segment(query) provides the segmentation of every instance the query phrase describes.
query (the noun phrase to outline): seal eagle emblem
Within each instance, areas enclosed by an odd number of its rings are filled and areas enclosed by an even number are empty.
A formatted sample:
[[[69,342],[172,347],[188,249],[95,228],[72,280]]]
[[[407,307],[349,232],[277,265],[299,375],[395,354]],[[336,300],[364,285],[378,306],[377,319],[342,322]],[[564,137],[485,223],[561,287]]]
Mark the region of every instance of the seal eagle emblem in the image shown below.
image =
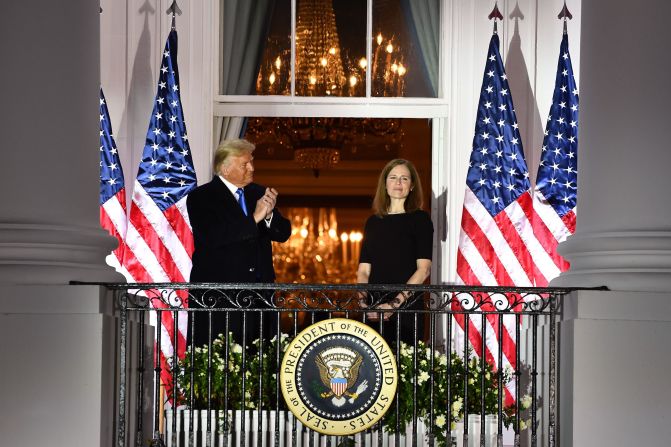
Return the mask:
[[[396,361],[393,353],[383,338],[372,328],[356,320],[336,318],[318,322],[301,331],[289,344],[285,352],[280,369],[280,386],[289,410],[306,426],[323,434],[334,435],[353,434],[364,430],[379,421],[389,409],[394,398],[398,378]]]
[[[362,381],[358,386],[354,392],[348,391],[356,384],[359,374],[359,370],[363,361],[363,357],[357,352],[349,348],[341,346],[334,346],[323,351],[318,354],[315,361],[319,369],[319,373],[322,383],[328,387],[330,387],[330,391],[321,393],[321,396],[325,398],[332,397],[332,402],[335,406],[339,407],[345,404],[346,400],[343,395],[349,398],[349,403],[354,403],[358,396],[368,388],[367,380]]]

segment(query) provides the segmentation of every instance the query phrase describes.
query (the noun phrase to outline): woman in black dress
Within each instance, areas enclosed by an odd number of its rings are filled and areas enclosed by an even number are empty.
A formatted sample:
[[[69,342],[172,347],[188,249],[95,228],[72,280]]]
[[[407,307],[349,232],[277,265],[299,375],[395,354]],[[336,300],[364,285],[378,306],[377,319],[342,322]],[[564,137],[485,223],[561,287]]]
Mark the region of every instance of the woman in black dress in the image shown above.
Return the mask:
[[[380,175],[373,204],[374,214],[366,221],[357,275],[357,283],[384,284],[422,284],[430,276],[433,238],[433,225],[429,214],[422,210],[422,187],[416,169],[412,163],[403,159],[394,159],[385,166]],[[367,312],[367,318],[372,327],[382,330],[385,339],[395,344],[397,335],[397,324],[400,318],[400,340],[412,345],[414,337],[414,313],[383,313],[383,322],[379,324],[380,310],[397,308],[420,309],[424,307],[421,296],[415,296],[401,290],[382,294],[370,294],[368,300],[363,300],[362,308],[374,304],[378,312]],[[417,338],[422,339],[424,314],[419,313],[417,317]]]

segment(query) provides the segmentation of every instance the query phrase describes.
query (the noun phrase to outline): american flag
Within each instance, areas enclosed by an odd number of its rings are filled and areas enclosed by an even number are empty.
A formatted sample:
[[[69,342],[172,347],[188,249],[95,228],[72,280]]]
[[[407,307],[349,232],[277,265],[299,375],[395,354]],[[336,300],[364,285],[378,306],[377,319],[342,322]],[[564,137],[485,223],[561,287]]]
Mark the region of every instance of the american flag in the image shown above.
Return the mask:
[[[196,176],[190,151],[180,98],[180,89],[177,61],[177,32],[173,29],[169,34],[162,57],[158,86],[143,153],[134,187],[126,240],[127,248],[124,258],[124,265],[135,282],[188,282],[192,263],[193,237],[186,208],[186,196],[197,184]],[[187,317],[185,312],[177,312],[177,329],[175,333],[173,315],[169,312],[161,312],[161,378],[166,387],[169,397],[172,390],[169,359],[173,359],[175,339],[177,357],[183,357],[186,345]],[[171,305],[187,307],[186,292],[180,290]],[[164,303],[157,299],[150,301],[155,308],[165,307]]]
[[[533,201],[534,215],[533,226],[536,237],[561,271],[568,270],[569,264],[556,251],[557,245],[575,232],[577,193],[578,108],[578,91],[574,77],[568,45],[568,34],[563,34],[552,103],[546,127]],[[536,280],[536,286],[546,286],[553,277],[540,276]]]
[[[503,286],[532,286],[537,275],[551,276],[558,274],[559,270],[534,236],[531,223],[533,210],[530,181],[510,90],[500,53],[498,35],[494,34],[490,42],[477,114],[473,144],[469,165],[457,257],[457,282],[464,285]],[[495,366],[515,368],[516,360],[515,317],[510,315],[503,317],[503,331],[499,333],[497,315],[488,315],[486,321],[486,359]],[[469,339],[477,355],[481,355],[482,326],[480,317],[469,319]],[[514,382],[506,388],[506,401],[510,403],[514,394]],[[455,315],[456,320],[463,330],[466,321],[463,315]],[[503,364],[498,366],[498,354],[499,344],[502,350]],[[485,303],[481,309],[487,311],[495,310],[494,305]],[[456,303],[453,308],[460,310],[460,306]]]
[[[107,263],[121,273],[125,273],[125,268],[122,268],[125,245],[124,241],[126,234],[127,225],[125,187],[123,172],[113,135],[108,109],[102,88],[100,92],[100,218],[101,226],[117,239],[119,245],[106,259]]]

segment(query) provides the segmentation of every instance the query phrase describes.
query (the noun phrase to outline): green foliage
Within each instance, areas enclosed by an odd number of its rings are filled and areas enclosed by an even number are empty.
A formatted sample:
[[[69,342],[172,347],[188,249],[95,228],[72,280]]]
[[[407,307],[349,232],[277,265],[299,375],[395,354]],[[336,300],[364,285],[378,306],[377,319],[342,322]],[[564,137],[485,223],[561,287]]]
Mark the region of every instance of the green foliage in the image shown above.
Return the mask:
[[[419,340],[416,349],[401,342],[397,359],[399,378],[397,391],[398,422],[395,401],[382,422],[385,430],[394,434],[398,425],[403,433],[406,426],[411,423],[415,414],[428,427],[432,424],[437,446],[446,445],[452,425],[464,417],[465,390],[467,390],[468,414],[481,414],[483,401],[485,414],[498,414],[498,374],[489,363],[485,362],[483,367],[479,359],[470,352],[466,361],[455,353],[451,353],[450,359],[443,353],[432,349]],[[262,352],[258,340],[245,349],[244,386],[244,409],[257,409],[260,402],[261,408],[274,409],[279,367],[277,359],[279,350],[280,361],[291,340],[286,334],[281,334],[280,338],[275,337],[264,344]],[[219,410],[227,409],[241,409],[243,405],[243,347],[233,341],[232,334],[226,337],[222,334],[212,342],[211,367],[211,408]],[[193,384],[194,408],[203,409],[208,407],[208,347],[195,347],[193,366],[190,351],[177,365],[179,404],[189,406],[191,391],[191,371],[194,377]],[[507,428],[514,421],[517,409],[513,406],[503,408],[504,423]],[[503,387],[512,380],[511,370],[500,371]],[[530,404],[531,396],[525,396],[521,401],[521,411],[526,410]],[[280,410],[287,408],[280,396]],[[433,421],[429,421],[432,406],[433,404]],[[413,405],[416,392],[416,410]]]
[[[448,364],[447,355],[427,347],[425,343],[418,341],[416,353],[413,347],[401,342],[397,361],[399,372],[399,383],[397,391],[398,403],[398,423],[394,404],[383,420],[383,425],[388,432],[396,433],[397,423],[403,433],[407,424],[412,423],[414,411],[427,427],[432,425],[437,445],[446,445],[450,427],[448,423],[455,423],[464,418],[464,389],[468,391],[467,397],[469,414],[481,414],[481,405],[484,400],[484,414],[498,414],[498,371],[494,371],[493,366],[485,361],[483,369],[479,359],[469,352],[469,359],[467,363],[458,354],[452,353]],[[504,422],[507,428],[512,422],[515,415],[514,407],[503,408]],[[511,371],[501,371],[502,387],[512,379]],[[433,388],[433,421],[429,421],[431,406],[432,386]],[[417,409],[413,409],[413,397],[416,393]],[[524,398],[522,407],[528,401]]]
[[[211,408],[220,410],[225,408],[232,409],[241,409],[243,388],[242,372],[243,364],[243,347],[234,341],[231,333],[228,338],[221,334],[212,342],[211,367],[211,390],[210,394]],[[252,346],[245,349],[244,382],[244,410],[257,408],[260,394],[262,408],[274,408],[278,366],[277,359],[278,340],[275,336],[269,343],[264,343],[263,352],[260,352],[258,340]],[[188,349],[184,359],[180,360],[177,366],[177,379],[179,394],[179,404],[188,406],[191,398],[191,373],[194,372],[193,388],[194,408],[203,409],[208,408],[208,346],[195,347],[194,353],[193,368],[191,362],[191,353]],[[286,334],[282,334],[279,342],[280,360],[289,342]],[[227,398],[228,405],[224,406]],[[260,384],[258,377],[262,378]]]
[[[275,409],[276,393],[279,393],[279,410],[286,410],[287,408],[278,385],[278,376],[282,359],[290,341],[288,334],[280,334],[280,338],[274,337],[269,342],[265,342],[263,346],[263,351],[260,350],[260,344],[258,340],[254,340],[252,349],[248,349],[248,358],[250,358],[249,367],[246,372],[246,381],[251,384],[251,393],[256,402],[254,407],[255,409],[260,397],[261,401],[261,408],[270,409]],[[261,386],[259,389],[259,377],[261,377]],[[279,350],[279,361],[277,356]]]

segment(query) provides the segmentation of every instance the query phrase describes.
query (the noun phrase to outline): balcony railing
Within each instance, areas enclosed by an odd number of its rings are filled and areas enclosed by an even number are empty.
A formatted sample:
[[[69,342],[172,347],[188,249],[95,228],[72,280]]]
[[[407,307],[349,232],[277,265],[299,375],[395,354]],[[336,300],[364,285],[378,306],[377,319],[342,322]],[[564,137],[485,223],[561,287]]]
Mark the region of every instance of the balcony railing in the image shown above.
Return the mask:
[[[303,446],[532,445],[559,446],[559,338],[557,332],[562,297],[572,289],[480,287],[439,285],[209,284],[104,284],[114,295],[119,317],[118,390],[116,445],[219,446]],[[279,371],[286,346],[304,327],[331,318],[356,319],[376,330],[388,343],[397,361],[399,379],[393,404],[384,418],[359,434],[328,436],[311,430],[289,412],[280,391]],[[381,304],[398,297],[400,292],[408,299],[396,309],[377,309]]]

